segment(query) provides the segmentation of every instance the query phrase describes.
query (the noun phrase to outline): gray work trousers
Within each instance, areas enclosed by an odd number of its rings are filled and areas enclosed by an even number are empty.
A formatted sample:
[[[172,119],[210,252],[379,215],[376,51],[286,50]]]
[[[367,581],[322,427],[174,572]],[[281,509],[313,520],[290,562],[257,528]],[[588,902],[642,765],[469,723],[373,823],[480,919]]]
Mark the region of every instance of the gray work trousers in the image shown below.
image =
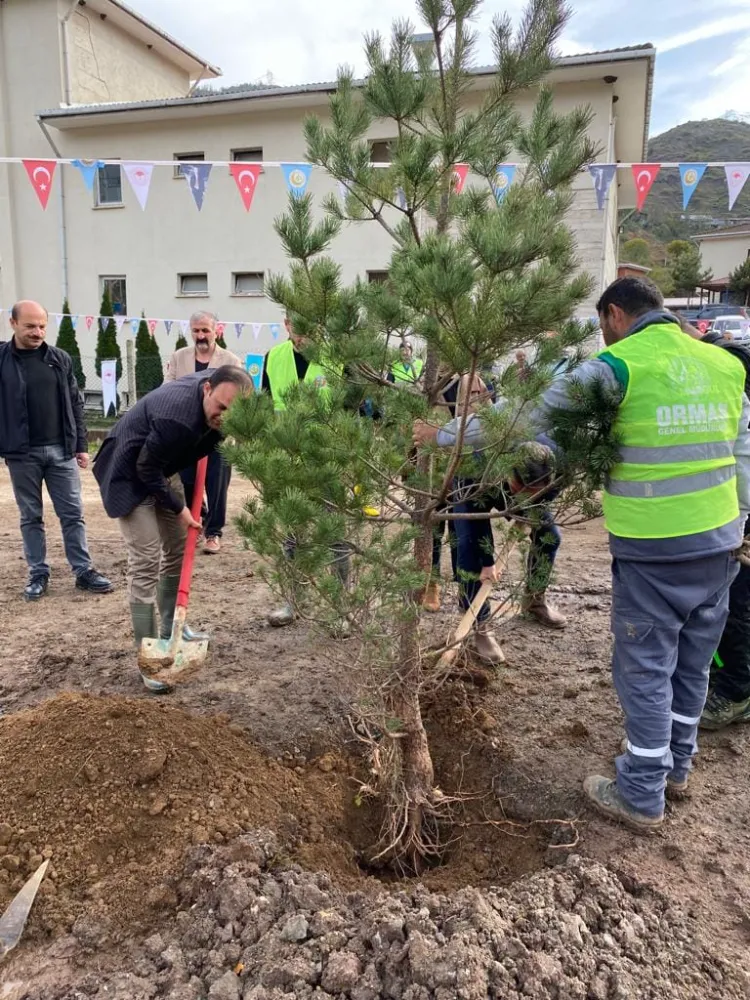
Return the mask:
[[[612,631],[614,636],[613,679],[625,715],[628,751],[616,759],[618,789],[626,802],[639,812],[652,817],[663,815],[666,777],[671,774],[678,781],[686,777],[697,749],[697,728],[707,694],[710,665],[727,619],[729,588],[740,566],[728,553],[684,562],[658,563],[613,560]]]

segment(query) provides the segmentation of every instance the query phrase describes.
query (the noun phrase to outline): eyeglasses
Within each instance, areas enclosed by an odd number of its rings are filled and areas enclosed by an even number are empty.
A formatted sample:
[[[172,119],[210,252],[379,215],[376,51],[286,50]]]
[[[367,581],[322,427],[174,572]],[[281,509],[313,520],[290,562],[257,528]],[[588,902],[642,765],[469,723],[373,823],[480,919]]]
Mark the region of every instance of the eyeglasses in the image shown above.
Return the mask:
[[[192,328],[192,332],[197,333],[205,333],[207,334],[213,332],[210,328],[200,328],[194,327],[196,328]]]

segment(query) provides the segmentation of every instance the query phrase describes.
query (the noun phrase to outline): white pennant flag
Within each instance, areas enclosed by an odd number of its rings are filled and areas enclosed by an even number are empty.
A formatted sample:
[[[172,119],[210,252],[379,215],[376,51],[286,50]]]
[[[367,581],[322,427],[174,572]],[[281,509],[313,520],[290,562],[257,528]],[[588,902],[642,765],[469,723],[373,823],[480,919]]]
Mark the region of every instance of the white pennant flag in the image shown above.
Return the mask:
[[[186,335],[188,328],[189,324],[189,320],[180,320],[179,323],[182,334]]]
[[[138,162],[123,162],[123,168],[135,195],[142,209],[145,210],[149,194],[151,180],[154,166],[152,163]]]
[[[115,315],[114,318],[117,334],[119,335],[126,320],[126,317],[119,315]]]
[[[59,329],[63,316],[63,314],[55,313],[53,315],[55,322]],[[0,308],[0,314],[2,314],[3,309],[2,311]]]
[[[341,199],[345,202],[347,197],[349,193],[349,189],[346,184],[342,181],[338,181],[339,192]]]
[[[252,323],[252,327],[254,339],[257,341],[260,335],[262,328],[264,324],[262,323]]]
[[[111,409],[117,412],[117,380],[116,375],[117,361],[109,359],[101,361],[102,396],[103,412],[105,416],[109,415]]]

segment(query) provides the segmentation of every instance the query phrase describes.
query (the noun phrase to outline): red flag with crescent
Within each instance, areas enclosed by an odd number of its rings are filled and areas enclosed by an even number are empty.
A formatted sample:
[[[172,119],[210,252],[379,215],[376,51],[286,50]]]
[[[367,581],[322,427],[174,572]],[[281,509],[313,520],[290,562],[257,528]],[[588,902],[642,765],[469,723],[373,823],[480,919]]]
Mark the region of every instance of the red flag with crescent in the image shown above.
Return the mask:
[[[46,210],[50,195],[54,175],[57,164],[56,160],[39,160],[23,159],[23,163],[42,208]]]
[[[230,164],[230,171],[235,180],[246,211],[250,210],[257,183],[262,167],[260,163],[236,162]]]
[[[661,164],[643,164],[633,164],[631,168],[635,183],[637,198],[637,210],[641,211],[653,184],[661,168]]]
[[[455,193],[460,194],[463,190],[469,169],[469,164],[462,163],[464,164],[455,164],[453,170],[453,184]]]

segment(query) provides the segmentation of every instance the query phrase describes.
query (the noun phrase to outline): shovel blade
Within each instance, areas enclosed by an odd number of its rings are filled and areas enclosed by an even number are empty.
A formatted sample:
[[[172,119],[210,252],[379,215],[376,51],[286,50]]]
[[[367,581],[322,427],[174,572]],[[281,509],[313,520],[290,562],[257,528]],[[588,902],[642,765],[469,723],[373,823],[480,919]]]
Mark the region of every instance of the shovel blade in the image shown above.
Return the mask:
[[[172,639],[165,640],[145,637],[142,642],[138,657],[139,668],[148,677],[166,684],[173,685],[181,683],[193,676],[205,663],[208,653],[208,640],[190,641],[180,639],[176,642]]]
[[[47,859],[27,881],[11,902],[0,919],[0,959],[18,944],[37,893],[49,864]]]

